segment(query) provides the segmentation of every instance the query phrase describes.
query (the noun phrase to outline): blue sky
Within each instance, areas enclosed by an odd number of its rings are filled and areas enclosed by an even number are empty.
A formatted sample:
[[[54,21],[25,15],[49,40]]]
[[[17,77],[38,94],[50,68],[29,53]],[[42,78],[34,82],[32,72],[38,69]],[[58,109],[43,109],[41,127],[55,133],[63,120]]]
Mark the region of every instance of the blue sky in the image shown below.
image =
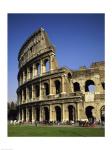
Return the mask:
[[[8,14],[8,100],[12,101],[17,99],[16,97],[17,81],[18,65],[18,61],[17,59],[19,50],[22,45],[29,36],[40,27],[42,27],[47,31],[49,38],[53,44],[56,48],[56,55],[58,63],[60,67],[65,66],[75,70],[75,69],[79,69],[80,66],[86,66],[88,67],[92,62],[105,60],[104,59],[104,20],[105,22],[104,14]]]

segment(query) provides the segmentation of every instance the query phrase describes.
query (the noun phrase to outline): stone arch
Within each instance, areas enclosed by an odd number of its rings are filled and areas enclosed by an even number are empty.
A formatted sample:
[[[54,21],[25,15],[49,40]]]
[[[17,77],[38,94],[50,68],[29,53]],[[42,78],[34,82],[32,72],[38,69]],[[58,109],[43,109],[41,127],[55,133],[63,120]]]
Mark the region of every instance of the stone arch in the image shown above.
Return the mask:
[[[69,105],[68,108],[68,117],[69,121],[75,121],[76,120],[75,107],[73,105]]]
[[[62,111],[61,113],[61,107],[60,106],[56,106],[55,108],[56,116],[56,120],[57,122],[61,122],[61,118],[62,120],[61,115]]]
[[[70,82],[72,78],[72,75],[69,71],[68,76],[68,78],[69,82]]]
[[[19,110],[20,116],[20,120],[22,120],[22,109]]]
[[[50,66],[49,59],[47,57],[44,61],[44,65],[45,69],[44,72],[48,72],[50,70]]]
[[[56,94],[60,94],[61,92],[61,82],[59,80],[55,80],[55,88]]]
[[[40,121],[40,108],[38,106],[36,109],[36,120],[39,121]]]
[[[87,80],[85,83],[85,92],[95,92],[95,84],[93,80]]]
[[[23,119],[25,123],[26,121],[26,109],[23,109],[24,117]]]
[[[20,90],[19,99],[20,97],[20,103],[22,103],[22,90]]]
[[[39,85],[35,85],[35,96],[38,97],[40,96],[40,86]]]
[[[44,93],[46,96],[49,95],[49,84],[48,83],[44,83]]]
[[[31,101],[32,97],[32,86],[31,85],[29,86],[28,87],[29,98]]]
[[[29,122],[32,122],[32,108],[29,108]]]
[[[37,72],[37,76],[39,76],[41,72],[41,68],[40,63],[38,63],[36,64]]]
[[[80,84],[78,82],[74,82],[76,83],[73,83],[74,92],[80,91]]]
[[[48,107],[44,107],[44,121],[49,122],[49,111]]]
[[[92,110],[93,109],[95,108],[92,106],[87,106],[85,109],[85,113],[87,117],[89,122],[93,123],[94,122],[94,118]]]
[[[30,66],[29,71],[30,75],[30,79],[32,79],[33,75],[33,68],[34,67]]]
[[[24,102],[26,99],[26,87],[23,91],[24,98]]]

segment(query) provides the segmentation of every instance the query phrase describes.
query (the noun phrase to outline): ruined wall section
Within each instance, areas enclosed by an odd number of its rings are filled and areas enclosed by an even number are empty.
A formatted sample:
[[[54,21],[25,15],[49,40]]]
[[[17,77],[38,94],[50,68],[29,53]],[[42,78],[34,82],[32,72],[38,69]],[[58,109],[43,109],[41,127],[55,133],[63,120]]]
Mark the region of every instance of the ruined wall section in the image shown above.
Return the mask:
[[[97,98],[98,96],[96,95],[100,95],[104,94],[104,89],[102,84],[104,81],[104,63],[98,63],[92,64],[92,67],[88,68],[81,68],[81,69],[77,71],[73,71],[73,83],[77,82],[79,83],[81,92],[85,95],[85,101],[94,101],[94,100],[99,98]],[[94,82],[95,87],[95,91],[93,92],[86,91],[86,83],[87,81],[91,81]]]

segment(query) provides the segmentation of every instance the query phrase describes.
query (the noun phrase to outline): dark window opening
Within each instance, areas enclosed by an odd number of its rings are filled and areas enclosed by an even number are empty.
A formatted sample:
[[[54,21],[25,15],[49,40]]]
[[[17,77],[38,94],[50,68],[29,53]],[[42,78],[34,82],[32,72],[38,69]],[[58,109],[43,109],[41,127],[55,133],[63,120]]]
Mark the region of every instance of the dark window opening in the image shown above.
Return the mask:
[[[85,112],[89,122],[94,123],[94,117],[92,112],[93,111],[91,110],[95,108],[93,106],[90,106],[86,107],[86,108]]]
[[[27,89],[29,89],[29,99],[32,99],[32,87],[31,86]]]
[[[36,97],[39,97],[40,95],[40,89],[39,85],[36,85],[35,90],[36,88]]]
[[[39,76],[41,72],[40,70],[41,70],[40,64],[38,62],[36,66],[37,66],[37,75]]]
[[[47,58],[44,62],[45,64],[45,72],[47,72],[51,69],[49,69],[50,67],[49,66],[49,62]]]
[[[69,83],[70,81],[72,78],[72,77],[71,73],[68,73],[68,77]]]
[[[26,121],[26,109],[23,110],[24,114],[24,121]]]
[[[48,122],[49,120],[49,109],[46,107],[44,107],[45,120],[46,121]]]
[[[74,92],[80,91],[80,86],[78,82],[76,82],[73,84],[74,90]]]
[[[85,92],[95,92],[95,85],[93,81],[91,80],[87,80],[85,84]]]
[[[73,106],[71,105],[68,106],[69,117],[69,121],[74,121],[75,119],[75,110]]]
[[[56,94],[59,94],[61,91],[60,81],[58,80],[56,80],[55,83],[56,90]]]
[[[61,108],[58,106],[55,107],[56,115],[56,121],[61,122]]]
[[[40,110],[37,106],[36,113],[36,120],[39,121],[40,121]]]
[[[27,81],[27,70],[25,68],[25,81]]]
[[[25,88],[23,92],[24,94],[24,100],[26,100],[26,90]]]
[[[32,109],[29,109],[29,122],[32,122]]]
[[[33,69],[34,68],[30,67],[30,80],[32,78],[33,74]]]
[[[49,84],[48,83],[44,83],[45,93],[45,95],[49,95]]]
[[[105,90],[105,83],[103,81],[102,84],[103,90]]]
[[[20,120],[22,120],[22,110],[20,108]]]

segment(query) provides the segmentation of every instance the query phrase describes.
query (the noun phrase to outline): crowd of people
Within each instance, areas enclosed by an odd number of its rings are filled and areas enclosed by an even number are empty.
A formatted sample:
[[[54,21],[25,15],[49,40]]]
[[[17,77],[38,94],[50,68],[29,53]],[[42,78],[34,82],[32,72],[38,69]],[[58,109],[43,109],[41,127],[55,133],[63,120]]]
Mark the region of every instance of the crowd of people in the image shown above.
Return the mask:
[[[103,120],[96,121],[96,119],[92,120],[91,118],[91,120],[87,119],[80,119],[79,121],[75,121],[77,122],[70,120],[72,121],[62,121],[64,122],[56,121],[45,121],[47,120],[43,121],[38,121],[36,120],[32,122],[28,122],[13,120],[15,121],[11,120],[9,121],[9,125],[22,125],[29,124],[37,126],[40,125],[50,125],[48,126],[55,125],[59,125],[57,126],[64,125],[72,125],[82,127],[96,127],[94,126],[99,125],[104,126],[105,122],[103,118]]]

